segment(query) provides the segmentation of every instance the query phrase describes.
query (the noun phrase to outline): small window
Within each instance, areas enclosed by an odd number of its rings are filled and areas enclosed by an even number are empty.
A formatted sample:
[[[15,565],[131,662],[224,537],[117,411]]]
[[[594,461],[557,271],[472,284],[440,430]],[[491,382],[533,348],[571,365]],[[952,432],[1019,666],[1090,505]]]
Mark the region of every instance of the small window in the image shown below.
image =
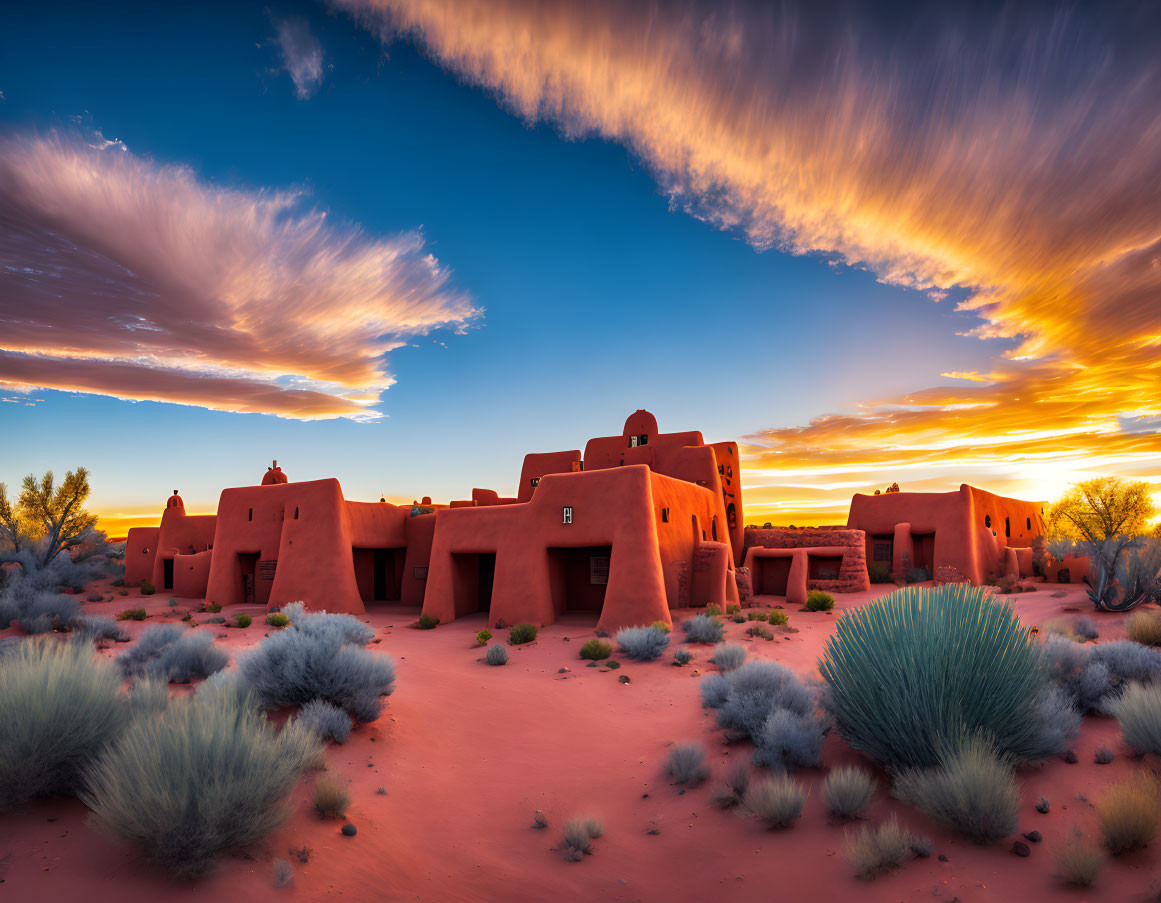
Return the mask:
[[[889,542],[875,542],[873,548],[873,560],[877,562],[891,562],[892,558],[892,548],[893,544]]]
[[[1010,538],[1011,532],[1010,518],[1006,516],[1005,521],[1005,536]]]
[[[142,553],[144,554],[148,554],[150,550],[149,549],[148,547],[144,548],[143,547]]]
[[[253,508],[250,508],[248,512],[248,520],[251,521],[253,520]]]
[[[1029,516],[1026,519],[1026,529],[1030,531],[1032,528],[1031,520]]]
[[[718,464],[718,469],[719,475],[724,475],[725,471],[724,465],[723,465]]]
[[[663,523],[668,523],[670,510],[667,506],[661,509],[661,519]]]
[[[608,582],[609,568],[609,557],[590,557],[590,585],[606,585]]]
[[[985,527],[990,529],[992,524],[990,515],[985,515]]]
[[[415,566],[413,569],[414,578],[418,580],[424,580],[427,578],[428,568],[427,566]]]
[[[726,470],[726,474],[728,478],[732,479],[733,475],[733,473],[732,466],[727,466]]]
[[[572,522],[573,510],[571,506],[564,506],[562,510],[562,522],[565,524],[571,524]]]
[[[638,444],[638,437],[634,435],[629,437],[629,447],[636,447]]]
[[[702,530],[701,535],[702,541],[706,541],[707,538],[706,531]]]
[[[294,519],[299,519],[299,509],[296,505],[296,507],[294,515]]]
[[[641,434],[639,438],[638,444],[643,446],[648,443],[648,434]]]
[[[271,581],[275,578],[277,565],[277,559],[259,560],[258,573],[258,577],[262,580]]]
[[[537,487],[539,485],[540,479],[539,477],[533,477],[530,479],[530,483],[533,488]]]
[[[716,515],[711,522],[711,535],[713,540],[716,541],[718,537],[717,534],[717,526]]]

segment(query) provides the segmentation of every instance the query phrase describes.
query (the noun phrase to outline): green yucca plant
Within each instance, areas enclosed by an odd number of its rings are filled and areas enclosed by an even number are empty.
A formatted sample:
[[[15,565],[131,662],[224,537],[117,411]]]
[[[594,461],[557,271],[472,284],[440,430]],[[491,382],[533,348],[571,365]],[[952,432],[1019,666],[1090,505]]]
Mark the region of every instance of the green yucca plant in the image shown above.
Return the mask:
[[[993,741],[998,752],[1016,761],[1043,757],[1060,751],[1061,735],[1045,723],[1051,707],[1042,705],[1049,679],[1039,644],[1022,625],[1010,607],[993,601],[983,588],[951,583],[940,587],[905,588],[840,617],[819,666],[829,690],[826,699],[839,731],[854,747],[865,751],[888,768],[930,768],[940,763],[940,752],[967,734],[983,733]]]

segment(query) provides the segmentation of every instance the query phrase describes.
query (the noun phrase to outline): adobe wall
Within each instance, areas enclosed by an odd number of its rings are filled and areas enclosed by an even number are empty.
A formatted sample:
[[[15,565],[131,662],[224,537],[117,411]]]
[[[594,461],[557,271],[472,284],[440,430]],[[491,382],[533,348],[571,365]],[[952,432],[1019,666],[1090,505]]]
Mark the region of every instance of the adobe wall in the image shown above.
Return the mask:
[[[748,553],[751,548],[788,549],[827,548],[826,557],[842,556],[837,577],[833,579],[809,576],[809,561],[805,565],[808,569],[805,577],[807,589],[844,593],[869,589],[866,561],[866,548],[865,535],[863,530],[839,527],[775,527],[769,528],[747,527],[744,532],[744,546]],[[759,591],[756,582],[753,591]]]
[[[128,530],[126,544],[124,582],[126,586],[138,586],[145,580],[152,580],[155,558],[161,527],[133,527]]]

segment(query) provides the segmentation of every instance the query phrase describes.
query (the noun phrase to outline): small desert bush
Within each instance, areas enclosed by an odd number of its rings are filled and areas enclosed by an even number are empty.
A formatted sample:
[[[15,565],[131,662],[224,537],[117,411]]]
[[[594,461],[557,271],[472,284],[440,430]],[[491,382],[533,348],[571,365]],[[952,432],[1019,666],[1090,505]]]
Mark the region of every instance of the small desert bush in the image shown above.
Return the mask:
[[[713,617],[721,615],[721,610],[716,604],[710,604],[706,606],[704,614],[709,617]]]
[[[743,805],[745,810],[763,822],[768,828],[775,829],[789,827],[801,815],[807,794],[800,783],[786,775],[779,775],[771,778],[765,778],[749,786],[743,798]]]
[[[203,606],[204,611],[208,613],[216,614],[221,612],[222,606],[218,603],[214,601],[210,601]]]
[[[440,619],[427,614],[421,614],[418,619],[417,623],[417,627],[424,630],[435,629],[440,624]]]
[[[171,703],[163,718],[138,718],[89,770],[82,799],[92,811],[96,826],[109,834],[139,845],[148,857],[176,876],[191,876],[207,872],[219,851],[257,841],[289,816],[287,800],[302,775],[321,755],[321,744],[311,732],[293,722],[277,730],[254,705],[229,693],[209,693]]]
[[[651,661],[657,659],[669,647],[670,637],[668,633],[650,626],[624,628],[617,632],[614,638],[623,653],[632,660],[645,661]]]
[[[268,626],[279,628],[284,628],[290,623],[289,618],[284,614],[280,612],[276,612],[267,615],[265,621]]]
[[[38,796],[75,793],[82,785],[82,770],[124,731],[132,716],[130,704],[121,691],[122,680],[119,671],[105,659],[97,659],[88,643],[59,643],[49,638],[41,640],[25,639],[0,658],[0,810]]]
[[[789,617],[785,611],[776,609],[770,611],[768,617],[768,622],[773,626],[782,626],[788,623]]]
[[[349,615],[304,611],[302,604],[294,603],[283,609],[291,621],[290,626],[265,638],[250,652],[241,657],[238,668],[242,680],[266,707],[301,706],[318,698],[348,711],[358,722],[374,721],[381,715],[382,700],[394,691],[395,671],[393,660],[384,654],[371,652],[363,648],[375,635],[372,629]]]
[[[834,597],[830,594],[826,592],[816,590],[808,593],[807,599],[804,606],[804,610],[809,612],[826,611],[833,609],[834,605]]]
[[[1041,631],[1045,634],[1053,634],[1074,640],[1075,634],[1071,623],[1067,618],[1061,617],[1046,620],[1041,627]]]
[[[830,812],[841,817],[848,818],[856,815],[869,803],[877,784],[876,780],[861,769],[850,767],[840,767],[830,771],[823,784],[823,798]]]
[[[691,643],[717,644],[724,638],[724,627],[720,622],[703,614],[683,621],[681,625],[685,635],[685,641]]]
[[[746,623],[747,620],[745,616],[740,613],[736,613],[730,616],[730,620],[735,623]]]
[[[1085,640],[1094,640],[1100,637],[1099,631],[1094,621],[1085,615],[1076,620],[1073,626],[1074,633],[1079,637]]]
[[[714,647],[713,654],[709,661],[723,671],[731,671],[737,668],[746,660],[747,653],[746,648],[738,644],[722,643]]]
[[[674,745],[670,750],[667,765],[667,773],[679,784],[696,785],[708,778],[710,771],[705,759],[705,749],[702,744],[693,742]]]
[[[856,832],[847,834],[845,846],[847,859],[854,868],[857,877],[870,880],[882,874],[901,867],[910,849],[910,837],[900,826],[896,816],[892,815],[890,819],[876,826],[864,826]]]
[[[612,645],[599,639],[594,638],[587,641],[582,645],[579,654],[579,658],[589,660],[598,661],[609,658],[612,653]]]
[[[488,648],[485,657],[487,665],[497,666],[504,665],[508,662],[509,658],[507,651],[502,645],[497,644]]]
[[[349,737],[351,730],[351,716],[344,710],[328,702],[316,699],[301,707],[297,721],[324,740],[332,740],[342,745]]]
[[[140,587],[140,595],[150,595],[155,594],[156,590],[155,586],[148,580],[143,580]]]
[[[350,796],[347,786],[348,782],[341,777],[328,772],[323,772],[315,779],[312,794],[312,804],[320,818],[341,818],[345,816],[350,804]]]
[[[107,616],[97,615],[79,615],[69,620],[69,626],[72,632],[72,637],[77,640],[96,643],[102,640],[111,640],[119,642],[128,641],[129,637],[123,629],[119,627],[114,619]]]
[[[479,630],[475,637],[477,644],[484,647],[491,639],[493,635],[491,631],[487,629]]]
[[[1161,753],[1161,685],[1132,683],[1127,688],[1113,709],[1127,744],[1142,753]]]
[[[238,614],[235,619],[235,624],[237,628],[248,628],[252,623],[252,619],[250,615],[244,614]]]
[[[1069,698],[1075,708],[1082,713],[1094,711],[1106,714],[1112,713],[1120,696],[1130,682],[1161,683],[1161,649],[1146,646],[1130,640],[1108,642],[1093,646],[1082,646],[1060,637],[1048,635],[1041,648],[1051,679]]]
[[[728,604],[726,610],[726,615],[732,615],[736,614],[741,613],[741,606],[738,604]]]
[[[768,613],[764,610],[755,610],[753,609],[747,612],[747,620],[752,621],[766,621],[768,617]]]
[[[930,769],[906,769],[895,777],[894,792],[897,797],[923,810],[936,822],[962,833],[977,843],[990,843],[1011,834],[1016,828],[1021,802],[1012,764],[1002,756],[988,739],[973,734],[945,753],[940,764]]]
[[[131,679],[146,677],[181,683],[204,678],[226,667],[229,655],[214,644],[209,634],[190,630],[179,624],[170,623],[148,627],[128,651],[116,658],[125,677]]]
[[[667,634],[671,632],[671,624],[663,620],[658,620],[653,622],[650,626]]]
[[[591,853],[592,840],[600,837],[604,831],[603,825],[599,820],[592,818],[580,818],[567,821],[563,827],[563,849],[565,859],[569,861],[579,861],[583,855]]]
[[[692,661],[693,657],[689,651],[684,649],[678,649],[674,654],[674,660],[677,665],[685,665]]]
[[[1161,614],[1153,611],[1147,611],[1138,609],[1129,614],[1124,623],[1129,639],[1148,646],[1156,646],[1161,645]]]
[[[1156,777],[1143,771],[1139,771],[1129,778],[1108,788],[1097,804],[1096,808],[1100,827],[1106,847],[1115,855],[1143,848],[1155,839],[1161,826],[1161,788]]]
[[[1081,887],[1088,887],[1096,880],[1105,863],[1105,856],[1099,848],[1085,841],[1080,833],[1076,832],[1057,852],[1055,862],[1060,879],[1071,885]]]
[[[119,621],[131,620],[138,621],[144,621],[147,617],[147,611],[143,608],[133,608],[124,610],[116,614],[116,619]]]
[[[757,624],[750,627],[745,631],[747,635],[755,639],[773,640],[773,633],[767,628]]]
[[[525,622],[513,626],[509,631],[509,644],[514,645],[526,644],[535,640],[538,634],[538,627],[534,624]]]
[[[727,775],[725,782],[712,796],[714,804],[723,809],[733,808],[742,804],[745,794],[749,787],[751,775],[747,763],[739,760],[734,763]]]

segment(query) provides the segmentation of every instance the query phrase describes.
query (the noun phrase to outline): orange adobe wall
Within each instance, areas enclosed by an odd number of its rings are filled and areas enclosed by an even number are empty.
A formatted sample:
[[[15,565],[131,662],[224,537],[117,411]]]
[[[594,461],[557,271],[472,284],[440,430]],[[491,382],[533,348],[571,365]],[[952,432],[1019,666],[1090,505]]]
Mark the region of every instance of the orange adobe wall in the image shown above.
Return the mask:
[[[951,568],[974,584],[986,584],[1007,573],[1020,577],[1031,577],[1031,542],[1044,533],[1043,503],[1006,498],[963,484],[958,491],[942,493],[891,492],[878,495],[854,495],[846,525],[866,533],[866,561],[889,563],[892,574],[904,574],[909,569],[925,567],[934,575],[939,568]]]
[[[745,527],[744,540],[746,551],[744,562],[749,572],[752,591],[755,595],[784,595],[790,603],[804,603],[809,590],[846,593],[863,591],[869,588],[865,554],[865,534],[860,530],[838,527],[751,527]]]

